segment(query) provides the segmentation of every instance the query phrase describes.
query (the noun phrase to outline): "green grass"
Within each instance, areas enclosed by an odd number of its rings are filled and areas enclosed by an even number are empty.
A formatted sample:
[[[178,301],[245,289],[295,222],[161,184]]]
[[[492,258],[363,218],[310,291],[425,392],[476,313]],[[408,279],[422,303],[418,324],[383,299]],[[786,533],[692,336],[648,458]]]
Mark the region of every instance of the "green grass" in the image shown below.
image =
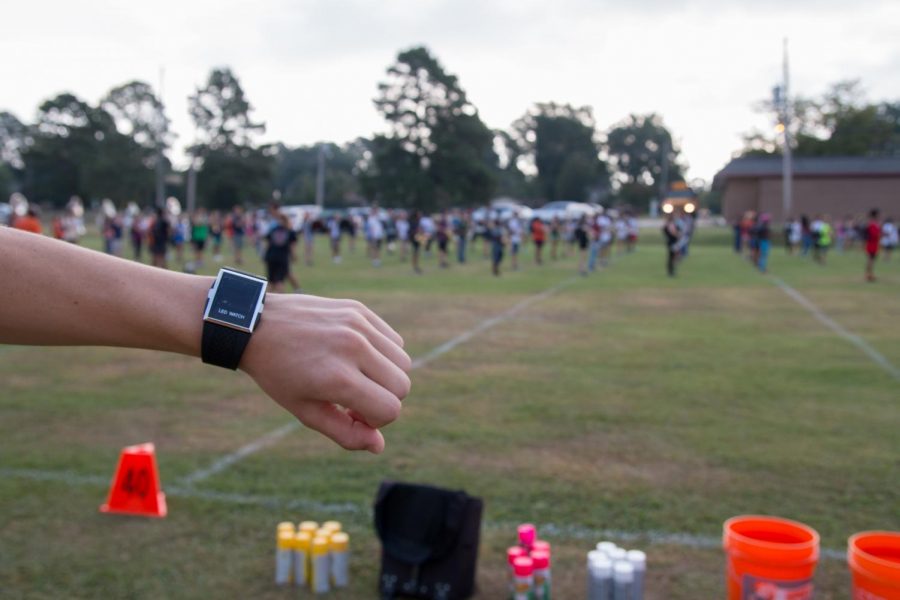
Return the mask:
[[[334,598],[373,598],[379,548],[365,512],[381,479],[392,478],[464,488],[487,502],[479,568],[479,598],[501,598],[505,575],[503,548],[513,541],[515,523],[527,520],[576,528],[693,533],[716,537],[725,518],[742,513],[772,513],[804,521],[821,532],[824,547],[840,550],[851,533],[870,528],[900,529],[900,384],[855,347],[831,332],[728,248],[726,231],[703,231],[676,279],[665,278],[663,249],[654,230],[635,254],[618,257],[609,269],[577,281],[413,373],[413,391],[398,422],[386,430],[388,449],[381,457],[345,453],[313,432],[301,430],[198,485],[197,490],[270,498],[274,505],[242,504],[171,494],[169,518],[149,521],[97,514],[107,489],[93,478],[109,478],[121,446],[151,440],[157,443],[163,485],[179,491],[179,479],[291,419],[256,390],[248,378],[205,367],[185,357],[108,349],[5,348],[0,351],[0,470],[0,596],[14,598],[80,597],[279,598],[297,595],[272,586],[274,526],[280,520],[342,518],[351,534],[353,588]],[[333,266],[320,246],[317,266],[297,269],[306,292],[331,296],[353,296],[370,304],[405,336],[411,355],[419,355],[514,304],[575,275],[573,257],[537,268],[526,254],[522,270],[493,278],[479,248],[468,265],[439,271],[431,258],[421,278],[394,257],[376,271],[358,253]],[[879,265],[880,283],[863,284],[861,254],[832,255],[826,268],[776,249],[770,270],[900,366],[900,261]],[[649,551],[648,598],[685,599],[722,597],[724,565],[721,551],[643,542],[628,542]],[[556,598],[582,597],[584,554],[595,540],[554,535]],[[818,598],[847,598],[850,578],[842,560],[823,560],[817,574]],[[304,501],[358,505],[362,512],[338,515],[278,507]],[[78,485],[16,476],[23,469],[88,476]],[[247,268],[262,270],[255,258]]]

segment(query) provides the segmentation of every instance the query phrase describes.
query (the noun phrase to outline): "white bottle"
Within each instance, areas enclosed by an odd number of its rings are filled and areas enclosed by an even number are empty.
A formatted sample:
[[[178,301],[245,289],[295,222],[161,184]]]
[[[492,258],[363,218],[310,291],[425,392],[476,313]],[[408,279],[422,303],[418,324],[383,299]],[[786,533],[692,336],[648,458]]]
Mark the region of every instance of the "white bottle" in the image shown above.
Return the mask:
[[[308,586],[309,576],[308,570],[312,538],[308,531],[299,531],[294,538],[294,575],[293,580],[295,585],[300,586]]]
[[[328,538],[319,536],[313,539],[311,551],[310,568],[310,587],[313,593],[319,594],[330,592],[329,540]]]
[[[619,547],[616,544],[610,541],[601,541],[596,545],[596,549],[604,554],[609,555],[613,551]]]
[[[633,600],[643,600],[644,594],[644,584],[646,568],[646,562],[647,558],[645,552],[638,550],[629,550],[626,557],[633,567],[634,571]]]
[[[596,550],[589,553],[588,571],[589,583],[588,600],[612,600],[613,580],[613,563],[605,554]]]
[[[349,586],[349,537],[347,533],[341,532],[332,533],[330,540],[330,554],[331,582],[336,589]]]
[[[613,571],[613,579],[614,587],[613,600],[632,600],[632,594],[634,578],[634,568],[628,561],[619,561],[614,564]]]
[[[275,579],[275,583],[279,585],[288,585],[291,581],[293,557],[294,539],[294,535],[293,531],[284,529],[279,531],[277,535]]]

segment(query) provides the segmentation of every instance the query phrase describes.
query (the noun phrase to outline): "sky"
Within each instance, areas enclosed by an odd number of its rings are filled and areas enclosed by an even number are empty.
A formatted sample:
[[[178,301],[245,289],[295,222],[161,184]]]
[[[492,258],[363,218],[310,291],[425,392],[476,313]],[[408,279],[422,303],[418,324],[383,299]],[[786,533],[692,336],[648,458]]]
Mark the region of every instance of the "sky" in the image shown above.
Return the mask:
[[[41,101],[66,90],[94,104],[112,87],[138,78],[160,88],[177,136],[173,158],[184,165],[183,147],[193,143],[195,133],[187,112],[187,97],[203,84],[211,68],[228,65],[236,73],[254,109],[253,117],[268,125],[262,141],[280,141],[292,146],[325,141],[343,142],[387,129],[372,103],[378,83],[400,50],[416,45],[426,45],[460,82],[489,128],[506,128],[537,101],[591,105],[599,128],[605,130],[632,113],[658,112],[674,135],[689,166],[688,177],[709,180],[741,146],[742,132],[772,127],[768,117],[754,111],[754,102],[768,97],[781,78],[782,39],[789,38],[792,94],[816,95],[838,80],[860,78],[870,100],[900,100],[900,0],[636,0],[615,2],[604,0],[217,0],[130,2],[52,0],[6,3],[0,46],[0,107],[29,122]]]

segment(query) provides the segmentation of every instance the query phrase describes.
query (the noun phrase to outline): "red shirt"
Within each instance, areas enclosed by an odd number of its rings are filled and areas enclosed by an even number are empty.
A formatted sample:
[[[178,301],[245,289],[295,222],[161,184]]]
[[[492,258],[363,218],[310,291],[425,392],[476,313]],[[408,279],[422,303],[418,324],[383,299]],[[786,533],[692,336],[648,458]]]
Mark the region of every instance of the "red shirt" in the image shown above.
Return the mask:
[[[545,228],[542,222],[538,219],[532,222],[532,234],[534,242],[545,242]]]
[[[868,253],[873,255],[878,253],[880,246],[881,228],[878,222],[874,220],[868,222],[867,231],[867,237],[866,250]]]
[[[13,228],[40,234],[42,233],[42,227],[39,220],[35,217],[27,215],[26,216],[18,217],[13,223]]]

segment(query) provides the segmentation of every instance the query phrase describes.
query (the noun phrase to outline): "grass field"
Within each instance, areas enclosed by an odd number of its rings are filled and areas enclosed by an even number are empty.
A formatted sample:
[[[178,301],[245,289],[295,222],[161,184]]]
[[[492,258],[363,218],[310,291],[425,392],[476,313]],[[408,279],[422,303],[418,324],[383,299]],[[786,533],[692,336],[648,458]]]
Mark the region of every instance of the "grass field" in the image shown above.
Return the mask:
[[[373,598],[379,551],[368,511],[379,481],[389,478],[459,487],[486,500],[479,566],[479,599],[502,598],[505,581],[504,551],[521,520],[553,525],[544,536],[554,544],[555,598],[565,600],[583,598],[584,555],[606,530],[626,546],[644,548],[649,554],[648,599],[710,599],[723,597],[724,558],[715,544],[725,518],[742,513],[771,513],[804,521],[820,531],[824,548],[841,551],[850,533],[873,528],[900,530],[900,382],[730,251],[725,232],[703,231],[676,279],[665,278],[662,246],[653,230],[638,250],[588,278],[576,278],[574,258],[536,268],[526,254],[523,270],[494,279],[479,252],[468,265],[439,271],[430,260],[420,278],[392,257],[377,271],[364,262],[361,250],[337,266],[325,260],[297,272],[309,294],[359,297],[400,330],[414,359],[523,300],[565,282],[558,291],[530,304],[412,373],[413,389],[400,420],[386,430],[387,450],[381,457],[346,453],[311,431],[301,429],[191,487],[182,479],[291,420],[288,414],[257,392],[248,377],[214,369],[182,356],[104,349],[0,347],[0,598],[288,598],[299,594],[272,585],[275,524],[281,520],[340,518],[353,539],[352,588],[333,598]],[[832,255],[826,268],[775,250],[770,270],[895,365],[900,366],[900,261],[879,265],[880,283],[863,284],[861,254]],[[98,514],[121,446],[154,440],[171,513],[162,521]],[[845,562],[829,553],[815,577],[819,599],[848,598],[849,578]]]

